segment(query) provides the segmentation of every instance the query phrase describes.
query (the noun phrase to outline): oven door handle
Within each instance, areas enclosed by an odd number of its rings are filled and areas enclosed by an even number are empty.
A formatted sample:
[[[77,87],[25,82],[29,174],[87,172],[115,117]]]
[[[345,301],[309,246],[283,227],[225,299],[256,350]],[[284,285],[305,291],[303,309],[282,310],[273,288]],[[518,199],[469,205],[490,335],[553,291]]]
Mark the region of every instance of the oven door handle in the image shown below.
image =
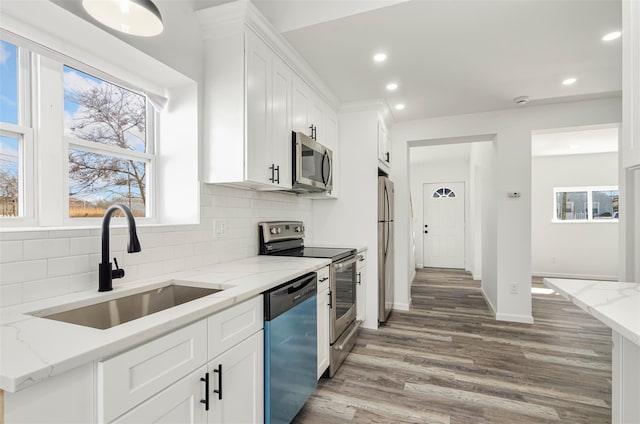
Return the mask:
[[[362,258],[362,255],[358,255],[353,258],[334,264],[334,267],[337,269],[341,269],[358,261]]]

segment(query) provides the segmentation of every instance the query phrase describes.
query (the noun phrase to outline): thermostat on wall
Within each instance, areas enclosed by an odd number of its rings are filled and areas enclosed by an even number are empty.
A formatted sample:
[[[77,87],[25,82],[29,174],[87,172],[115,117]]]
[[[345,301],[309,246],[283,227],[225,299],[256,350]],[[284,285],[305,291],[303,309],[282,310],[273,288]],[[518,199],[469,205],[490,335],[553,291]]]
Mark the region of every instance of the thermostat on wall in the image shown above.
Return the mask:
[[[520,198],[521,196],[521,192],[513,191],[509,192],[508,193],[508,197],[513,198]]]

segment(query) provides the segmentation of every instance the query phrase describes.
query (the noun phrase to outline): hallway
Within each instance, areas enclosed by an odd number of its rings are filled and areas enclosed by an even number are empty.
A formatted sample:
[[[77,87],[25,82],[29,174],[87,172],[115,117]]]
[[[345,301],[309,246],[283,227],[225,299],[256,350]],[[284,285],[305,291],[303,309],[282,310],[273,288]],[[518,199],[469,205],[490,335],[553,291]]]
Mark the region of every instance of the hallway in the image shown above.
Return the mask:
[[[463,270],[419,269],[412,287],[412,309],[408,312],[394,311],[386,325],[377,330],[360,330],[357,345],[333,379],[321,379],[317,390],[293,422],[300,423],[530,423],[557,422],[594,424],[610,422],[611,383],[611,330],[563,298],[553,294],[533,294],[534,325],[495,321],[480,292],[480,283]],[[534,281],[533,287],[542,287],[539,281]]]

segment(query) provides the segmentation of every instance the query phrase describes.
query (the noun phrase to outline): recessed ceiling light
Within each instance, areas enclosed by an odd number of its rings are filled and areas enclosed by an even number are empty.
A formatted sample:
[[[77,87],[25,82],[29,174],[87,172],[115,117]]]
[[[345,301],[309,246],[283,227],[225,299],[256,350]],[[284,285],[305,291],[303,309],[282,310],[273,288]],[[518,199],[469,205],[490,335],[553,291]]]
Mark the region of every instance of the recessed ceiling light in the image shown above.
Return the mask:
[[[390,83],[386,85],[386,89],[390,91],[396,90],[398,88],[398,84],[394,83]]]
[[[602,37],[602,40],[605,41],[611,41],[616,39],[620,37],[621,36],[621,32],[619,31],[613,31],[615,32],[611,32]]]
[[[577,80],[576,78],[568,78],[562,81],[563,86],[564,85],[570,85],[574,84]]]
[[[403,104],[396,104],[395,107],[396,110],[401,110],[405,109],[405,105]]]
[[[387,59],[387,55],[384,53],[378,53],[374,55],[373,59],[377,62],[382,62],[386,60]]]

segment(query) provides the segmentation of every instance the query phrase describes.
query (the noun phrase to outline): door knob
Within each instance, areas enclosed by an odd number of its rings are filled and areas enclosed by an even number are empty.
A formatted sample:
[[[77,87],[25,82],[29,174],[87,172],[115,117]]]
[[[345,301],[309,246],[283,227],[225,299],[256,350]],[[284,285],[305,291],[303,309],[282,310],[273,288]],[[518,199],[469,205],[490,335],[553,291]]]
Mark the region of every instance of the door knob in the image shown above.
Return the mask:
[[[424,225],[425,228],[428,228],[428,225]]]
[[[429,232],[425,230],[424,233],[427,234]]]

